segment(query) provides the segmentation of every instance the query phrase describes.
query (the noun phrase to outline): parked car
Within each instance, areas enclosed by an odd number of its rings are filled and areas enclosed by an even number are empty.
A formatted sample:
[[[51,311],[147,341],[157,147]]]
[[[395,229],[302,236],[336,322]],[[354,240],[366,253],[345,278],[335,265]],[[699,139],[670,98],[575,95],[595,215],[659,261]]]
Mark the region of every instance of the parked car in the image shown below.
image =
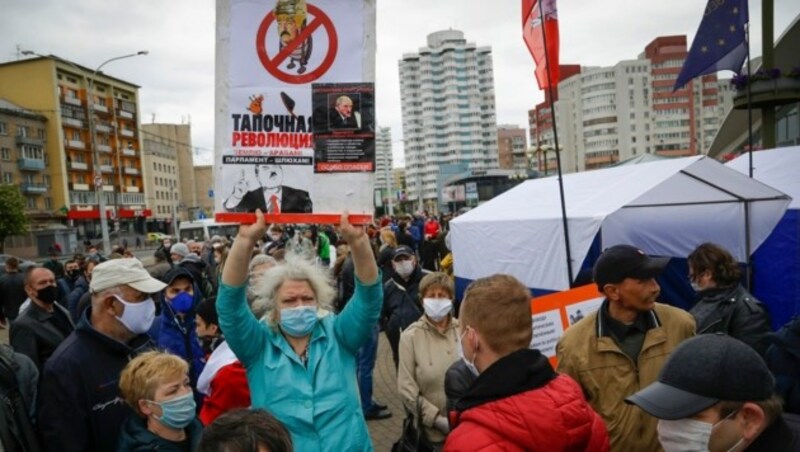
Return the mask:
[[[36,262],[24,259],[17,257],[19,261],[19,271],[24,273],[29,267],[36,265]],[[13,255],[5,254],[0,254],[0,275],[5,274],[5,261],[9,258]]]
[[[147,240],[150,241],[160,241],[164,239],[171,238],[170,236],[159,232],[151,232],[147,234]]]

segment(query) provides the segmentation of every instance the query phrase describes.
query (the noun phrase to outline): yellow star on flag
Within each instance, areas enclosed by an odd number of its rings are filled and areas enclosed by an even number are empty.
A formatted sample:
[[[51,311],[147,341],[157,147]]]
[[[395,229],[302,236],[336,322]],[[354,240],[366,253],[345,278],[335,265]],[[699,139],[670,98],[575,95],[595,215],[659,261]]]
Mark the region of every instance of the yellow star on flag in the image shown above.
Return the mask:
[[[730,27],[730,31],[733,33],[737,32],[736,31],[736,27],[735,25],[731,25]]]
[[[724,46],[725,44],[725,40],[721,38],[721,39],[718,40],[718,45],[720,46]]]
[[[734,7],[732,11],[733,14],[738,14],[738,7]]]
[[[700,49],[702,53],[706,53],[708,51],[708,47],[706,46],[702,46],[701,49]]]

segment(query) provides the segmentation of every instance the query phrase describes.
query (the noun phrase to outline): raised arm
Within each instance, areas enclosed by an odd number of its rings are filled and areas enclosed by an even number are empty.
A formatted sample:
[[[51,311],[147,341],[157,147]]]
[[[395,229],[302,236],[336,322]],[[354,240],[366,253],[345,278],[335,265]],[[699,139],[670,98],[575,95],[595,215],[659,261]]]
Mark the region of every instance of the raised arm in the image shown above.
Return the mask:
[[[231,349],[246,367],[253,363],[263,349],[265,340],[261,331],[262,327],[248,306],[246,300],[246,286],[250,256],[255,243],[265,232],[266,228],[263,214],[257,209],[255,224],[241,226],[228,255],[223,271],[216,303],[220,326]]]
[[[368,337],[373,327],[379,319],[383,301],[383,290],[374,256],[367,236],[363,227],[350,225],[346,213],[342,215],[340,229],[342,235],[350,247],[354,267],[355,281],[355,290],[352,297],[336,320],[335,331],[337,337],[349,351],[355,354]]]

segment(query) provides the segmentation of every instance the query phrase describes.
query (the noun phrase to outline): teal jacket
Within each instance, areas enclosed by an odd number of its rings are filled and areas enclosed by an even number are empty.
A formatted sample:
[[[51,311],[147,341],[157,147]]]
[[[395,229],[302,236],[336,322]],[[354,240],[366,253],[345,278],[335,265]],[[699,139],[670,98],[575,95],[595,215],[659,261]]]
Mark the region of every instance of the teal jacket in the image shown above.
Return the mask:
[[[221,283],[217,299],[219,323],[229,345],[246,369],[253,407],[266,409],[285,425],[291,434],[294,447],[296,451],[373,451],[372,445],[361,408],[356,376],[356,354],[379,319],[383,301],[383,289],[380,276],[373,284],[363,285],[357,278],[354,295],[340,314],[326,316],[320,319],[313,331],[309,345],[307,368],[302,362],[277,328],[258,321],[250,310],[246,301],[246,286],[232,287]]]

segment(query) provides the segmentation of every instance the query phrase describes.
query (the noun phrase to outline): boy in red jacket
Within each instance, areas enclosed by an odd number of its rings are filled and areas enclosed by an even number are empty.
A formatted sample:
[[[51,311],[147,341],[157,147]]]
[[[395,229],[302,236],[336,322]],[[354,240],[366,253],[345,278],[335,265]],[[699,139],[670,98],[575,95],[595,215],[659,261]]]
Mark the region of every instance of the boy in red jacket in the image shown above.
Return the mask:
[[[467,289],[461,309],[460,328],[460,349],[464,363],[478,377],[457,404],[451,418],[454,427],[445,444],[444,451],[548,451],[609,451],[609,441],[607,432],[602,420],[587,403],[578,384],[568,376],[556,374],[546,357],[538,351],[528,348],[532,337],[529,289],[513,277],[506,274],[477,279]]]

